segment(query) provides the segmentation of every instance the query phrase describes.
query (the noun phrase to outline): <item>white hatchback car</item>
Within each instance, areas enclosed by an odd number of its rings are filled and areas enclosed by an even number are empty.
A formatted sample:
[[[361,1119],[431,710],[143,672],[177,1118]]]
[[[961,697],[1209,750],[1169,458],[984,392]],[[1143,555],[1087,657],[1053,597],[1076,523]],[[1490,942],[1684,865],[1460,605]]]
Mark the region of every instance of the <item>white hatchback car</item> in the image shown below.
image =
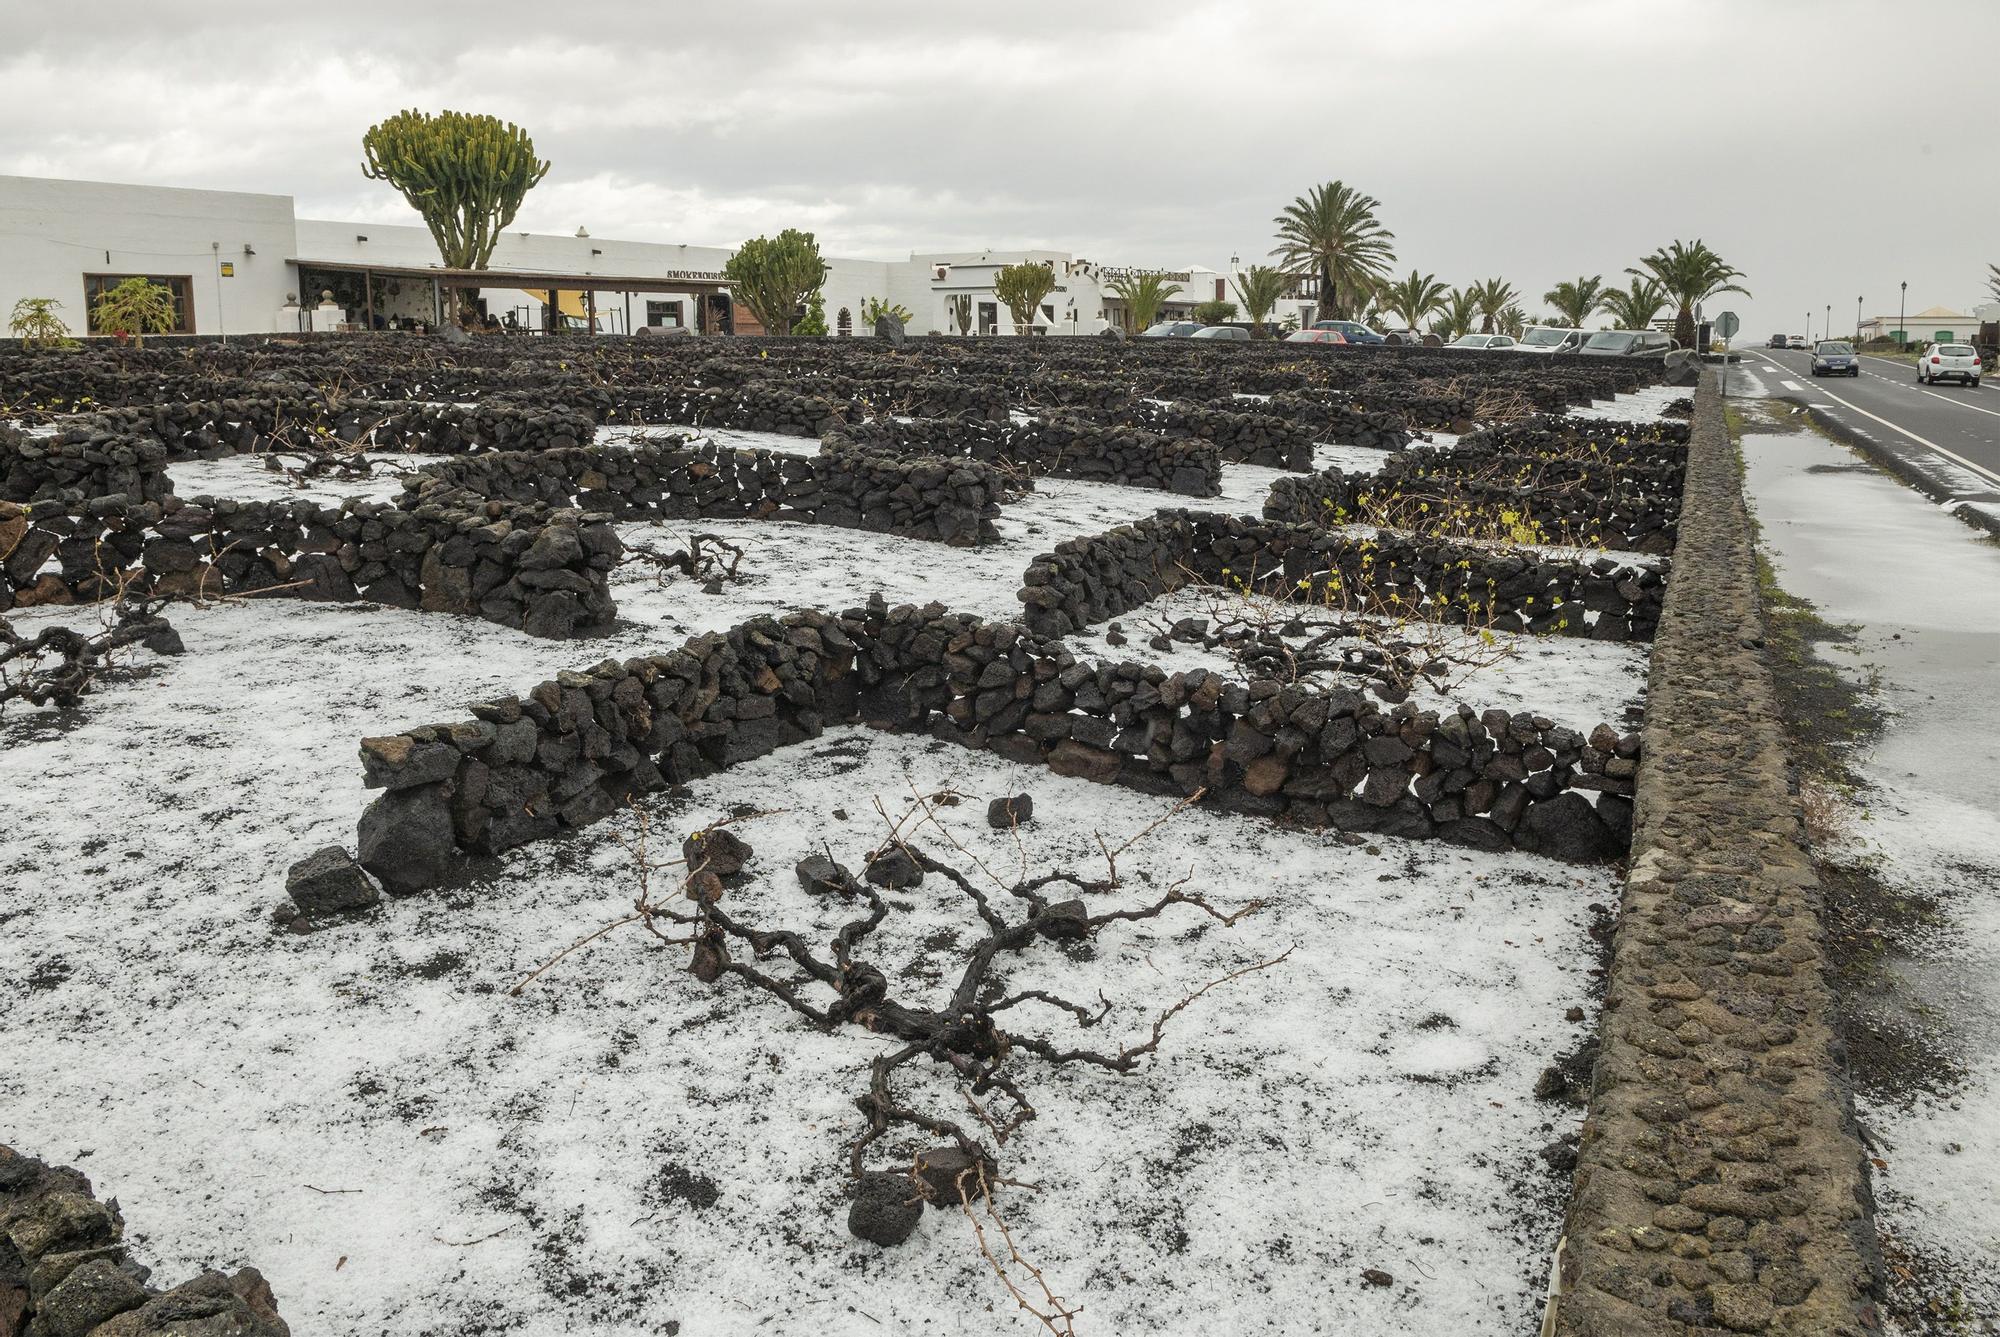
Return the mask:
[[[1445,347],[1475,349],[1491,351],[1516,347],[1516,341],[1510,336],[1503,334],[1468,333],[1449,343]]]
[[[1935,383],[1940,380],[1957,380],[1973,388],[1978,387],[1982,373],[1981,360],[1976,349],[1969,344],[1934,343],[1926,347],[1918,362],[1917,378],[1920,383]]]

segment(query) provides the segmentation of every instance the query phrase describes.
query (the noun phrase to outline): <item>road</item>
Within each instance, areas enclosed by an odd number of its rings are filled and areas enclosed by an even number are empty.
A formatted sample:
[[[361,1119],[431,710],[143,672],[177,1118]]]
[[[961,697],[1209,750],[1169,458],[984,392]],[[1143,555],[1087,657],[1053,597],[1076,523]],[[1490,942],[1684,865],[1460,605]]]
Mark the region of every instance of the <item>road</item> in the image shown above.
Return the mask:
[[[1920,385],[1913,364],[1864,356],[1860,377],[1814,378],[1810,375],[1811,354],[1800,351],[1745,349],[1742,369],[1769,394],[1812,406],[1816,414],[1894,454],[1935,485],[1933,492],[2000,516],[2000,381],[1976,390],[1954,384]]]

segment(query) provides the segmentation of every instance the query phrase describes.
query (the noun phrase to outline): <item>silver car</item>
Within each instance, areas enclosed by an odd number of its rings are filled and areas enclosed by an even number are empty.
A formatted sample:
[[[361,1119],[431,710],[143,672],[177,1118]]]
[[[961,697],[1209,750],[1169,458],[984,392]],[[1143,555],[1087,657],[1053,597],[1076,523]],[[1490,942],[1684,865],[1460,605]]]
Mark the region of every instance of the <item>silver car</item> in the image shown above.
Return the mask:
[[[1250,341],[1250,331],[1237,326],[1217,325],[1200,328],[1188,336],[1193,339],[1223,341]]]
[[[1540,354],[1568,353],[1577,351],[1583,344],[1587,336],[1585,331],[1576,328],[1544,327],[1536,326],[1527,328],[1514,347],[1513,351]]]

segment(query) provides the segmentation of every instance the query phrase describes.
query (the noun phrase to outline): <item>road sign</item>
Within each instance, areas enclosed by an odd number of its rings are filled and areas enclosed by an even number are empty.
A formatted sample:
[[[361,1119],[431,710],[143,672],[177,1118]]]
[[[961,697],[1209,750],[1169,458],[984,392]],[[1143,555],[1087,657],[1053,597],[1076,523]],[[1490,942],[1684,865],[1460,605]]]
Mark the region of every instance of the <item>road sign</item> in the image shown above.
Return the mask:
[[[1732,338],[1740,327],[1740,320],[1734,311],[1725,311],[1717,317],[1714,328],[1717,334],[1725,340]]]

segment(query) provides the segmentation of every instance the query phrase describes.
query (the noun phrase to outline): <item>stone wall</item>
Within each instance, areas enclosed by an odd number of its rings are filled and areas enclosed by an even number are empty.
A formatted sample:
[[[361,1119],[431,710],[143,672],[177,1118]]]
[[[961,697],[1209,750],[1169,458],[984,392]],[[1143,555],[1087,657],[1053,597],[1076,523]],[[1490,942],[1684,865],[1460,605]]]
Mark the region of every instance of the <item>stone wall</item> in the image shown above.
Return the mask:
[[[1668,571],[1665,564],[1627,565],[1607,556],[1581,560],[1381,532],[1375,534],[1208,513],[1163,511],[1145,520],[1063,543],[1032,561],[1020,592],[1026,625],[1040,635],[1063,636],[1120,615],[1191,582],[1251,590],[1272,597],[1323,602],[1331,576],[1364,593],[1370,605],[1414,607],[1444,601],[1498,630],[1576,635],[1615,641],[1650,639],[1658,619]]]
[[[878,599],[865,609],[756,619],[664,655],[606,663],[473,708],[473,718],[362,740],[365,783],[386,790],[359,820],[359,859],[393,891],[409,892],[448,879],[463,852],[494,852],[602,819],[633,797],[771,752],[848,721],[921,732],[1066,774],[1173,796],[1204,791],[1208,805],[1310,825],[1442,839],[1483,848],[1523,848],[1578,861],[1622,853],[1639,740],[1600,725],[1589,735],[1531,714],[1384,708],[1355,691],[1227,681],[1203,670],[1170,674],[1153,665],[1080,662],[1065,646],[1012,623],[990,623],[936,606],[887,608]]]
[[[116,1200],[99,1202],[89,1178],[72,1167],[53,1167],[0,1144],[0,1337],[145,1337],[149,1334],[182,1334],[189,1337],[290,1337],[270,1288],[256,1268],[246,1266],[235,1272],[208,1271],[167,1291],[149,1284],[152,1272],[132,1259],[124,1242],[125,1224]]]
[[[540,636],[563,636],[611,622],[616,613],[606,578],[621,549],[607,517],[537,504],[504,502],[438,489],[408,508],[353,500],[332,507],[301,500],[246,502],[202,497],[134,503],[122,496],[66,497],[25,507],[0,502],[0,609],[95,600],[114,595],[121,575],[136,590],[178,595],[268,592],[289,597],[342,601],[364,598],[400,607],[473,615]]]
[[[1878,1266],[1868,1173],[1852,1119],[1823,948],[1817,883],[1789,778],[1786,741],[1763,640],[1754,540],[1713,374],[1705,372],[1698,394],[1675,571],[1654,645],[1631,863],[1614,944],[1589,1105],[1567,1218],[1553,1331],[1571,1337],[1761,1332],[1850,1336],[1880,1332]]]
[[[155,437],[115,431],[108,426],[67,425],[52,435],[28,434],[0,424],[0,500],[19,502],[39,501],[70,492],[92,497],[118,493],[136,500],[158,500],[171,490],[166,473],[167,447]]]
[[[924,456],[906,459],[863,447],[833,445],[812,456],[749,448],[726,448],[671,436],[645,439],[629,447],[597,447],[529,452],[502,452],[435,463],[405,481],[405,506],[439,489],[602,512],[622,520],[753,518],[828,524],[966,546],[995,541],[1000,500],[1010,490],[1006,479],[989,464]]]
[[[1221,494],[1222,452],[1209,441],[1170,439],[1130,426],[1105,425],[1064,414],[1049,414],[1023,422],[994,423],[971,419],[926,418],[905,422],[894,419],[853,424],[834,430],[823,439],[829,444],[858,443],[870,449],[911,456],[956,456],[999,465],[1033,476],[1057,476],[1167,490],[1184,496],[1211,497]]]

